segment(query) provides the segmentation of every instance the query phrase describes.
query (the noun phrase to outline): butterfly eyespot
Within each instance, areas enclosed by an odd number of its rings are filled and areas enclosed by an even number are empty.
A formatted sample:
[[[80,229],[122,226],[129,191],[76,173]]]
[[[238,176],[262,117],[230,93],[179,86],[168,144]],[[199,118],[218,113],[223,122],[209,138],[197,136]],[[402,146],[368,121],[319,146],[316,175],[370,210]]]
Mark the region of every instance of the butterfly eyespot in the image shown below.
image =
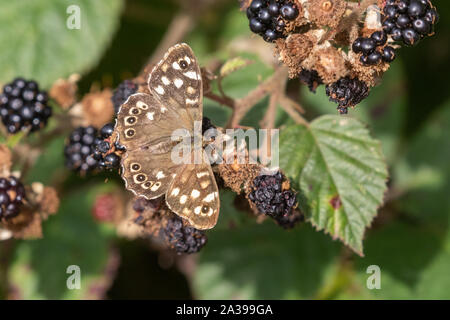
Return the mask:
[[[139,171],[141,167],[138,163],[134,163],[132,164],[131,165],[131,170],[134,171]]]
[[[137,121],[136,117],[132,116],[131,117],[127,117],[126,120],[127,124],[133,125],[132,124],[136,123],[136,119]]]
[[[152,182],[146,182],[145,184],[144,182],[144,186],[147,188],[148,188],[152,186]]]
[[[133,115],[137,115],[141,113],[139,112],[141,112],[138,108],[134,107],[132,109],[131,108],[129,113]]]
[[[181,60],[180,59],[179,64],[182,69],[186,69],[188,66],[188,64],[185,60]]]
[[[137,174],[139,175],[135,175],[134,178],[135,182],[138,183],[142,183],[147,179],[146,175],[142,174]]]
[[[129,129],[125,131],[125,133],[127,137],[131,137],[134,136],[135,132],[135,130],[133,129]]]
[[[209,210],[209,206],[202,206],[201,210],[202,212],[203,213],[207,213]]]

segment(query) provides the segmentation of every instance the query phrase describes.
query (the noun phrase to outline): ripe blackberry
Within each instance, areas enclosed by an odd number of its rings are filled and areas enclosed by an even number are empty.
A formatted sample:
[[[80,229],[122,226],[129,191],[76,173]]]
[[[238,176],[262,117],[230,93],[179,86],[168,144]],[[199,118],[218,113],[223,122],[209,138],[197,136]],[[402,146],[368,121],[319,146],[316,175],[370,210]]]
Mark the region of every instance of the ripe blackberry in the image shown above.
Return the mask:
[[[396,42],[402,42],[407,45],[416,45],[419,41],[425,37],[433,34],[433,28],[438,19],[438,15],[430,0],[389,0],[383,9],[382,18],[384,31]]]
[[[76,172],[85,173],[92,171],[97,167],[98,161],[93,157],[94,148],[94,144],[96,141],[97,131],[94,127],[90,126],[88,127],[79,127],[72,132],[66,145],[64,151],[66,167]]]
[[[173,216],[168,220],[166,226],[161,230],[162,234],[169,246],[175,250],[179,254],[190,254],[194,253],[199,252],[201,248],[205,245],[207,241],[207,237],[204,231],[198,230],[192,227],[188,226],[184,226],[182,219],[177,216]]]
[[[205,134],[206,131],[212,128],[216,128],[212,123],[210,119],[206,117],[203,117],[202,124],[202,134]]]
[[[103,170],[106,169],[110,170],[119,169],[121,157],[114,151],[121,151],[121,148],[116,142],[113,146],[109,138],[112,136],[114,129],[114,124],[108,123],[101,128],[99,134],[96,138],[93,145],[93,152],[92,156],[98,163],[98,168]]]
[[[387,35],[385,31],[376,31],[371,34],[370,37],[360,37],[355,40],[352,45],[353,52],[361,54],[360,60],[363,65],[376,65],[382,61],[389,62],[386,60],[382,59],[384,47],[387,41]]]
[[[302,70],[299,75],[299,80],[306,85],[307,85],[310,91],[315,93],[317,88],[320,84],[323,84],[322,80],[316,70],[310,70],[302,69]]]
[[[24,187],[22,183],[15,177],[12,176],[8,178],[0,178],[0,219],[4,218],[5,219],[13,218],[19,214],[26,196]]]
[[[260,35],[266,42],[272,42],[280,38],[284,38],[286,22],[295,20],[299,14],[299,10],[293,2],[289,0],[253,0],[248,8],[246,13],[249,20],[249,27],[252,32]]]
[[[12,82],[7,84],[3,87],[3,91],[0,97],[0,117],[8,132],[14,134],[22,130],[29,129],[31,133],[45,127],[49,118],[52,114],[52,110],[48,103],[48,96],[46,91],[40,91],[37,83],[33,80],[28,81],[21,78],[17,78]]]
[[[256,206],[259,212],[263,213],[275,219],[279,225],[283,225],[292,220],[291,216],[293,212],[293,208],[296,206],[297,202],[295,193],[290,190],[283,190],[283,184],[285,177],[278,171],[275,175],[260,175],[253,180],[253,188],[248,197]]]
[[[130,80],[125,80],[121,83],[120,83],[118,87],[114,90],[113,95],[111,98],[116,114],[119,110],[121,105],[127,100],[129,96],[137,92],[138,88],[137,84]]]
[[[348,77],[345,77],[340,79],[336,82],[326,86],[326,93],[330,100],[338,104],[338,111],[342,114],[347,114],[348,110],[348,107],[353,107],[359,103],[368,96],[369,92],[368,86],[362,81],[357,78],[352,79]]]

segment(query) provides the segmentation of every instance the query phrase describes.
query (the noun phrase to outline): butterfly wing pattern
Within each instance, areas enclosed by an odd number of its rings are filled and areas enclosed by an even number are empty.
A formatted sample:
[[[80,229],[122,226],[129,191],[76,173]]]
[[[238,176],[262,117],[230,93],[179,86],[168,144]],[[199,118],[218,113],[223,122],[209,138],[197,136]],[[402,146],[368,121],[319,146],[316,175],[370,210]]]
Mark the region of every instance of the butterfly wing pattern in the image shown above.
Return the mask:
[[[187,44],[178,44],[168,50],[164,57],[149,74],[148,83],[151,95],[140,93],[130,96],[119,111],[116,122],[119,143],[127,149],[122,159],[122,176],[127,188],[137,196],[152,199],[165,195],[168,207],[179,216],[188,220],[191,225],[198,229],[209,229],[215,226],[218,218],[220,203],[217,185],[211,167],[204,154],[203,149],[192,146],[191,160],[197,156],[201,161],[197,164],[193,163],[185,164],[172,161],[172,149],[178,142],[171,141],[173,131],[180,129],[187,130],[192,138],[198,132],[194,128],[194,122],[202,122],[203,94],[203,87],[200,68],[192,49]]]

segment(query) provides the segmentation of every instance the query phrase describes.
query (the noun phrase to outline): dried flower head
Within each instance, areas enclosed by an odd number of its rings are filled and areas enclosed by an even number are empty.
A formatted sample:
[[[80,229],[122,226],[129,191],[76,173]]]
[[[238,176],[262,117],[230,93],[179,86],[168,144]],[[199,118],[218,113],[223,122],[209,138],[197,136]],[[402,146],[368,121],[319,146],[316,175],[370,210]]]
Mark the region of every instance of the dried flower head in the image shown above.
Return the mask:
[[[305,3],[308,12],[308,16],[309,20],[315,24],[320,27],[327,27],[334,28],[338,26],[343,15],[344,15],[347,4],[345,0],[310,0]]]

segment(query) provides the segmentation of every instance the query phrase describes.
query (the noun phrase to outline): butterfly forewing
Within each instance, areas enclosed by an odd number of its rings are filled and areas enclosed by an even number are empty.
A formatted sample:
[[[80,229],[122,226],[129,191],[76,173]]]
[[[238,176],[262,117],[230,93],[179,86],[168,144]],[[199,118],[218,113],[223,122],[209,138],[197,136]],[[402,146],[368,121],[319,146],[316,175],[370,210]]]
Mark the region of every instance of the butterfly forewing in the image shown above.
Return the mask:
[[[148,82],[150,91],[156,99],[179,116],[180,124],[188,125],[193,128],[194,121],[202,121],[202,98],[203,98],[201,73],[199,65],[190,47],[185,44],[178,44],[171,48],[166,54],[164,58],[153,70],[149,76]]]
[[[220,205],[218,190],[216,182],[211,167],[207,162],[203,164],[196,164],[186,165],[180,168],[177,174],[177,178],[173,180],[166,194],[166,202],[170,209],[189,221],[191,225],[198,229],[209,229],[215,226],[217,222]]]

